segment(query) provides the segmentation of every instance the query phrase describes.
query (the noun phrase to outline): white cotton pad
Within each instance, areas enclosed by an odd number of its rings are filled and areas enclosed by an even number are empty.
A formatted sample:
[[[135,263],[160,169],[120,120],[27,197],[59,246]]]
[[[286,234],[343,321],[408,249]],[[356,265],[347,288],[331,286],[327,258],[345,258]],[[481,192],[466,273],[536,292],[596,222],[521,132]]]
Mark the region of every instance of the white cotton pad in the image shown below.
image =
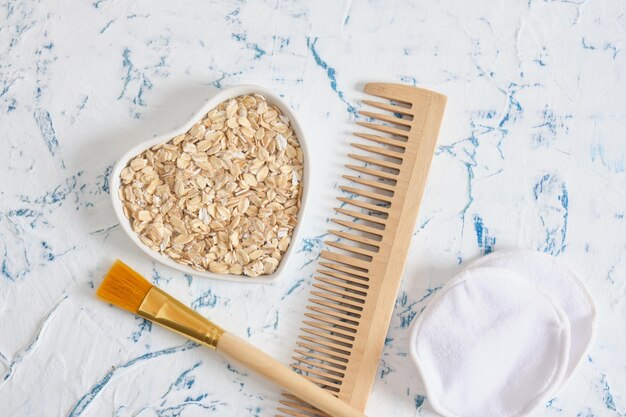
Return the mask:
[[[571,333],[571,343],[568,366],[565,376],[564,382],[569,378],[578,365],[590,346],[595,329],[596,309],[591,297],[582,283],[573,272],[555,257],[539,252],[527,250],[511,250],[507,251],[498,251],[478,259],[469,265],[468,269],[479,267],[496,267],[509,269],[518,273],[553,299],[556,304],[560,306],[567,316],[570,323]]]
[[[546,401],[548,397],[560,384],[567,368],[570,336],[569,323],[565,314],[552,300],[518,274],[508,269],[484,267],[463,271],[443,288],[428,305],[415,324],[411,338],[411,354],[418,366],[430,404],[437,412],[446,417],[513,417],[524,416]]]

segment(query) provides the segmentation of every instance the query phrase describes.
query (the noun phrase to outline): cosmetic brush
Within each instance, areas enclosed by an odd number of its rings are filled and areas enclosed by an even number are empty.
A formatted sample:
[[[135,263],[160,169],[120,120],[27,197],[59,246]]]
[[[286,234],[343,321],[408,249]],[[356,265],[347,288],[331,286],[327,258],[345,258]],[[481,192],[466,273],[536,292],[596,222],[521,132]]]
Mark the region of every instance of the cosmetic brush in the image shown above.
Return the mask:
[[[330,393],[266,354],[246,341],[223,329],[152,284],[131,268],[119,260],[115,261],[97,291],[97,296],[105,301],[180,334],[194,341],[220,353],[227,358],[244,366],[283,388],[302,400],[333,417],[365,417],[365,415],[353,408]]]

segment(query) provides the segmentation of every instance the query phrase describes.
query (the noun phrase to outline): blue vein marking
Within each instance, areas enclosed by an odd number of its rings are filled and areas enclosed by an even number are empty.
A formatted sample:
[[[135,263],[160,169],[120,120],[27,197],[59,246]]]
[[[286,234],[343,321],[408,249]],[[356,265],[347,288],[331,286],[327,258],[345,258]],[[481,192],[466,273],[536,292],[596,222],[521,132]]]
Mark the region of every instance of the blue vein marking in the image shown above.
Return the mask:
[[[264,325],[263,328],[268,328],[272,327],[275,331],[278,327],[279,321],[279,314],[277,310],[275,312],[275,317],[273,323]]]
[[[258,60],[262,57],[268,53],[257,45],[259,44],[247,42],[247,35],[244,33],[232,33],[231,37],[238,42],[244,43],[246,48],[255,52],[254,60]]]
[[[81,397],[69,413],[68,417],[76,417],[80,416],[116,374],[119,370],[132,367],[134,365],[143,361],[166,355],[169,355],[194,349],[200,346],[199,344],[189,341],[182,345],[168,348],[157,351],[146,353],[138,357],[132,359],[120,365],[114,366],[112,370],[110,371],[93,386],[90,391]]]
[[[232,365],[229,362],[226,366],[226,367],[228,371],[239,375],[245,376],[249,375],[246,372],[240,371]]]
[[[560,408],[554,405],[554,404],[557,400],[556,396],[547,402],[546,407],[546,408],[550,408],[560,412],[564,410]]]
[[[122,55],[123,59],[123,67],[127,70],[126,74],[124,78],[124,85],[122,91],[118,97],[119,101],[124,95],[128,86],[132,79],[132,74],[134,67],[130,59],[130,49],[126,48],[125,47]]]
[[[100,30],[100,34],[103,34],[110,26],[114,21],[115,20],[111,20]]]
[[[151,90],[153,86],[152,82],[142,73],[135,67],[130,58],[131,50],[125,47],[122,55],[123,59],[122,64],[126,70],[126,74],[123,78],[124,85],[119,97],[118,95],[118,100],[122,99],[125,95],[128,87],[132,80],[136,80],[140,81],[136,95],[132,99],[133,103],[139,106],[145,107],[144,94],[146,90]],[[155,66],[160,67],[165,66],[165,57],[161,57],[160,63]]]
[[[569,128],[565,122],[573,117],[567,113],[565,116],[558,116],[546,106],[542,112],[543,122],[532,127],[533,129],[537,129],[537,132],[533,133],[533,143],[535,147],[542,146],[549,146],[556,140],[559,128],[563,130],[566,135],[569,131]]]
[[[408,304],[408,297],[406,292],[402,290],[402,293],[396,301],[396,307],[395,309],[399,312],[395,314],[400,318],[400,328],[407,328],[411,323],[418,313],[412,308],[421,301],[418,301]],[[400,307],[404,307],[402,311],[398,311]]]
[[[59,307],[67,298],[65,295],[50,311],[45,317],[35,336],[29,344],[23,349],[16,353],[16,354],[10,363],[7,371],[2,378],[2,383],[1,388],[11,377],[15,372],[17,367],[28,354],[33,351],[41,337],[44,333]]]
[[[191,302],[191,308],[195,310],[199,308],[204,307],[214,308],[221,299],[222,298],[213,293],[210,288],[203,293],[198,297]],[[228,304],[229,300],[225,300],[225,304]]]
[[[152,326],[152,322],[138,316],[136,316],[135,319],[140,321],[138,327],[139,328],[130,334],[129,339],[133,341],[134,342],[138,342],[144,332],[151,332]]]
[[[213,400],[208,404],[204,404],[200,402],[206,398],[208,394],[203,394],[195,398],[187,397],[184,402],[183,402],[174,406],[156,408],[152,406],[145,406],[131,414],[129,414],[133,417],[142,415],[144,411],[151,410],[155,412],[157,417],[181,417],[184,410],[189,406],[194,406],[210,411],[217,411],[217,406],[227,406],[226,402],[217,400]],[[117,408],[113,417],[118,417],[122,415],[121,412],[127,409],[124,405]],[[123,415],[129,415],[126,413]]]
[[[473,203],[474,199],[473,192],[474,168],[478,165],[476,160],[477,150],[480,145],[478,138],[473,133],[471,137],[458,141],[450,145],[440,146],[436,149],[435,156],[445,152],[460,162],[465,166],[467,174],[467,181],[466,185],[467,189],[467,203],[458,214],[459,214],[461,221],[461,239],[464,235],[465,223],[465,218],[468,210]],[[460,156],[458,154],[456,148],[460,147],[462,152]]]
[[[190,389],[194,385],[195,381],[195,377],[191,372],[199,367],[203,363],[200,361],[195,363],[192,367],[187,369],[183,371],[175,381],[170,385],[168,389],[160,398],[165,400],[161,404],[162,407],[166,401],[165,397],[167,397],[173,389],[178,391],[184,389]]]
[[[258,407],[251,408],[253,407],[248,407],[247,409],[252,417],[259,417],[261,414],[262,408],[257,406]]]
[[[496,238],[489,235],[489,229],[484,226],[483,220],[480,216],[475,214],[473,217],[474,221],[474,226],[476,234],[478,247],[482,249],[484,255],[488,254],[492,252],[496,242]]]
[[[23,203],[35,203],[42,206],[51,205],[60,205],[70,194],[75,193],[75,202],[77,205],[76,210],[79,210],[79,194],[84,191],[85,185],[83,184],[79,185],[79,179],[84,173],[84,171],[78,171],[77,173],[65,179],[65,183],[59,185],[51,192],[46,192],[43,196],[33,200],[25,196],[20,196]],[[89,203],[85,203],[85,207],[91,204]]]
[[[51,155],[54,157],[59,147],[59,144],[57,136],[53,125],[52,120],[50,113],[46,110],[37,110],[34,115],[37,124],[47,147]]]
[[[109,226],[105,228],[98,229],[89,233],[91,235],[96,235],[105,234],[105,240],[109,235],[111,231],[119,227],[121,225],[118,223],[111,226]]]
[[[439,290],[443,287],[442,286],[438,286],[436,287],[430,288],[426,290],[426,294],[416,302],[419,303],[423,301],[434,294]]]
[[[336,74],[336,70],[332,67],[325,61],[321,58],[316,49],[317,37],[312,40],[310,37],[307,37],[307,45],[311,52],[317,65],[321,68],[326,71],[327,76],[330,81],[330,85],[333,91],[338,95],[339,99],[347,105],[347,110],[354,119],[358,118],[357,109],[350,103],[346,100],[343,92],[338,89],[337,85]]]
[[[420,232],[418,231],[424,230],[429,223],[432,219],[433,218],[428,218],[420,224],[415,231],[414,230],[413,236],[415,236]]]
[[[168,278],[164,277],[154,266],[153,269],[152,279],[155,285],[160,285],[163,280],[167,283],[173,278]]]
[[[626,416],[626,413],[618,412],[613,395],[611,391],[611,388],[608,382],[606,374],[600,371],[597,365],[594,361],[591,356],[587,356],[588,361],[600,374],[600,380],[598,384],[595,384],[597,388],[601,390],[602,394],[602,400],[605,406],[608,410],[615,411],[618,417]]]
[[[237,23],[235,24],[241,23],[241,21],[239,17],[238,17],[240,13],[240,8],[238,7],[235,9],[226,16],[225,19],[228,22],[233,23]]]
[[[406,292],[402,290],[402,293],[396,301],[395,310],[397,311],[396,316],[400,318],[400,328],[407,328],[411,323],[417,315],[417,312],[412,308],[437,292],[437,291],[443,287],[439,286],[438,287],[428,288],[423,296],[418,300],[409,304],[408,301],[408,297]],[[402,309],[400,312],[400,307]]]
[[[27,208],[19,208],[21,209],[10,210],[8,213],[8,218],[12,218],[15,217],[33,219],[30,222],[30,227],[35,228],[37,221],[41,217],[43,216],[43,213],[39,211],[35,211],[31,209]]]
[[[394,369],[393,369],[388,365],[384,359],[381,359],[381,362],[379,366],[380,370],[380,379],[384,379],[386,375],[390,374],[390,373],[394,372]]]
[[[97,176],[97,184],[98,190],[104,193],[109,194],[110,190],[110,176],[112,172],[113,166],[114,165],[110,165],[106,167],[104,174]]]
[[[543,251],[551,254],[555,256],[564,251],[566,247],[566,240],[569,212],[569,200],[568,191],[565,183],[560,181],[556,176],[549,174],[545,174],[535,185],[533,189],[534,199],[541,204],[540,197],[547,206],[543,207],[539,214],[542,224],[545,229],[545,237]],[[558,203],[548,200],[555,197]]]
[[[192,285],[193,279],[192,275],[188,274],[185,274],[183,275],[187,282],[188,287]]]
[[[302,286],[302,284],[306,281],[303,279],[299,279],[298,281],[291,286],[281,298],[282,301],[284,299],[293,293],[296,289]]]
[[[626,172],[625,152],[607,152],[605,149],[604,144],[600,143],[596,143],[591,146],[591,161],[594,162],[598,159],[602,165],[607,168],[608,171],[612,173],[619,173]]]
[[[321,250],[323,246],[323,238],[329,234],[326,233],[319,236],[308,238],[303,238],[302,243],[300,247],[295,253],[307,253],[314,256],[312,258],[307,260],[299,267],[302,269],[319,259],[321,254]]]
[[[297,253],[305,252],[306,253],[312,253],[321,249],[323,246],[322,238],[326,236],[326,234],[322,235],[309,238],[302,238],[302,246],[298,249]]]
[[[620,51],[620,49],[618,48],[613,44],[609,42],[605,42],[605,43],[602,47],[603,52],[604,51],[611,51],[612,59],[615,59],[617,55]],[[594,50],[599,49],[598,48],[590,43],[586,42],[584,36],[582,39],[582,45],[583,49],[592,50]]]
[[[76,249],[76,246],[71,247],[71,248],[64,251],[63,252],[55,253],[49,243],[43,240],[40,244],[43,253],[42,254],[44,258],[44,261],[54,261],[57,257],[62,256],[70,252],[71,251]]]
[[[15,281],[19,278],[23,277],[31,271],[31,264],[29,260],[27,252],[25,248],[23,250],[23,258],[26,263],[26,266],[14,273],[10,270],[8,250],[6,244],[5,246],[3,255],[3,259],[1,267],[1,273],[4,278],[10,281]]]
[[[613,411],[617,411],[613,396],[605,374],[602,373],[600,384],[603,394],[603,400],[606,408]]]

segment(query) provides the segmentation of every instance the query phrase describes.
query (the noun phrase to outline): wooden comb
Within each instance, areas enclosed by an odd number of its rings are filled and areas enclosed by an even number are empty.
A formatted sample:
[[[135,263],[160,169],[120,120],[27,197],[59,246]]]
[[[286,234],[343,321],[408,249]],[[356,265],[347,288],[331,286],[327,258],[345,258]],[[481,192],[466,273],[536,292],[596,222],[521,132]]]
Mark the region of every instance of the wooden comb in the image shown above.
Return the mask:
[[[324,243],[335,250],[322,251],[313,289],[295,352],[293,368],[355,408],[364,411],[374,380],[394,306],[439,130],[446,101],[446,96],[427,90],[398,84],[370,83],[365,86],[365,93],[389,100],[384,102],[363,100],[364,104],[380,109],[385,113],[360,111],[373,122],[356,122],[373,133],[354,133],[368,143],[352,143],[354,147],[367,153],[347,154],[350,158],[365,165],[346,164],[356,174],[342,176],[355,185],[339,187],[348,194],[337,198],[342,204],[336,210],[339,215],[331,221],[344,229],[327,231],[339,239]],[[290,394],[283,394],[278,416],[326,416],[319,411]]]

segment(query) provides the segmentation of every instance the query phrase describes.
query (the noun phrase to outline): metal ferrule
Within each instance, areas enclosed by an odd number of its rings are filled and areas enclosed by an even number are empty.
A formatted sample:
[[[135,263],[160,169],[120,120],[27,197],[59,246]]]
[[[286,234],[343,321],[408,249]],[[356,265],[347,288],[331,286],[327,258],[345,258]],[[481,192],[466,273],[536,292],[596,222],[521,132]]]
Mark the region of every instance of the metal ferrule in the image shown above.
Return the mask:
[[[156,287],[152,287],[144,299],[138,311],[138,315],[144,318],[176,332],[194,341],[207,346],[215,350],[222,334],[224,330],[193,310],[183,304],[168,294]]]

